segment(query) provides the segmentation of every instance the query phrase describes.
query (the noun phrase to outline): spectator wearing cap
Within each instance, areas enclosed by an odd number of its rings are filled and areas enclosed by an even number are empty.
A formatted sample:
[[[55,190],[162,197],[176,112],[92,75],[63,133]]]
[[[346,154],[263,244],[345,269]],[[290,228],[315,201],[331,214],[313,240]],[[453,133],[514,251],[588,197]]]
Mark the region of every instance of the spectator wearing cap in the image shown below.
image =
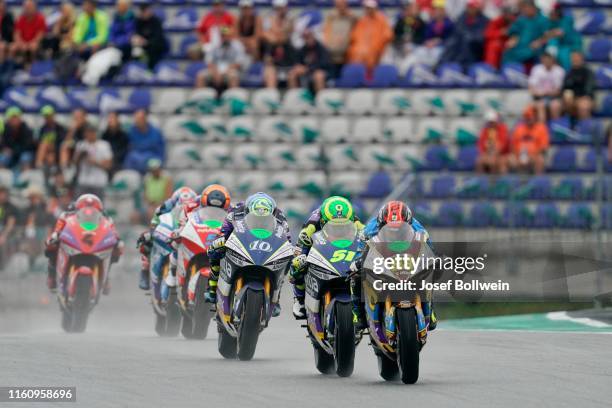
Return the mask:
[[[580,52],[582,49],[582,40],[581,36],[576,30],[574,26],[574,21],[570,13],[563,13],[560,3],[555,3],[549,14],[547,30],[545,35],[547,42],[547,48],[554,47],[556,50],[558,63],[566,70],[569,70],[571,66],[571,52]]]
[[[507,156],[509,152],[509,142],[507,126],[500,119],[498,112],[489,109],[485,114],[485,123],[480,133],[478,141],[478,155],[476,167],[478,172],[483,173],[503,174],[507,172]]]
[[[528,83],[529,90],[534,100],[534,104],[538,114],[538,120],[545,123],[548,117],[547,110],[550,110],[550,117],[554,119],[561,116],[561,105],[560,98],[565,72],[557,63],[551,51],[547,50],[542,53],[540,59],[540,63],[534,66],[531,71],[529,76]]]
[[[0,0],[0,53],[4,54],[9,51],[10,44],[13,42],[14,26],[14,20],[11,11],[7,9],[6,2],[5,0]]]
[[[484,34],[489,20],[483,15],[481,0],[468,0],[466,9],[459,17],[455,24],[454,29],[444,46],[444,51],[441,57],[441,62],[455,62],[460,64],[465,67],[471,64],[482,61],[484,48]]]
[[[328,51],[316,38],[314,34],[311,30],[307,29],[303,32],[304,45],[296,52],[296,65],[289,71],[288,78],[288,88],[296,88],[304,85],[314,91],[315,93],[325,88],[326,83],[326,79],[329,75],[330,67],[330,60]]]
[[[562,94],[564,109],[572,118],[581,119],[591,118],[596,84],[595,83],[595,77],[591,69],[584,64],[584,55],[579,52],[573,52],[571,56],[572,67],[567,73],[564,79],[562,90]]]
[[[376,0],[364,0],[363,5],[365,10],[363,15],[356,23],[351,33],[351,39],[348,51],[348,62],[364,64],[368,70],[372,70],[379,62],[387,45],[388,45],[394,36],[386,16],[378,10],[378,4]]]
[[[15,23],[14,32],[13,43],[11,47],[13,56],[25,62],[30,63],[37,55],[40,49],[41,43],[46,31],[46,21],[44,15],[38,11],[35,0],[24,0],[22,8],[22,13]]]
[[[72,161],[72,157],[76,143],[84,139],[85,128],[88,125],[87,120],[87,112],[81,108],[76,108],[72,114],[72,121],[69,127],[63,142],[61,143],[60,150],[60,165],[63,169],[69,166]]]
[[[29,256],[30,264],[32,264],[37,255],[42,252],[42,244],[49,233],[54,221],[54,217],[50,213],[44,200],[44,193],[41,187],[35,185],[31,185],[25,191],[25,195],[28,201],[26,208],[22,211],[22,219],[24,227],[24,239],[20,242],[22,250]]]
[[[76,169],[76,196],[88,193],[98,195],[103,201],[105,193],[105,189],[109,183],[109,172],[112,166],[113,153],[110,144],[103,140],[99,140],[96,129],[92,126],[88,124],[84,130],[84,139],[76,144],[73,160],[73,163]]]
[[[76,15],[73,4],[67,1],[62,3],[59,9],[59,16],[43,40],[43,47],[49,51],[53,57],[57,57],[63,52],[67,52],[73,48],[73,31],[76,19]]]
[[[261,18],[255,11],[253,0],[240,0],[239,4],[240,10],[238,17],[236,21],[235,32],[237,37],[242,43],[246,51],[251,57],[254,60],[258,60],[260,56],[261,41],[263,33],[263,23]]]
[[[109,18],[107,13],[99,9],[95,0],[84,0],[82,7],[82,12],[77,18],[73,32],[73,40],[82,58],[86,59],[106,45],[109,35]]]
[[[421,64],[429,66],[436,66],[444,49],[444,44],[453,32],[454,26],[452,22],[446,14],[444,6],[445,0],[434,0],[432,3],[432,17],[426,26],[425,33],[425,39],[422,45],[416,47],[408,56],[403,63],[405,70],[417,64]]]
[[[151,220],[156,208],[168,197],[172,194],[173,186],[173,181],[169,174],[162,169],[162,161],[156,158],[152,158],[147,163],[147,173],[145,174],[143,183],[144,187],[143,196],[146,207],[146,211],[144,215],[146,220]]]
[[[484,47],[484,62],[485,62],[495,68],[500,68],[502,55],[508,39],[508,29],[514,21],[516,16],[511,7],[502,7],[501,14],[495,18],[490,20],[484,33],[485,42]]]
[[[541,53],[546,41],[545,35],[548,24],[547,19],[540,13],[533,0],[522,0],[520,7],[520,15],[508,29],[508,34],[509,38],[506,44],[506,49],[503,54],[502,59],[502,64],[511,63],[531,63],[535,62]]]
[[[156,16],[150,3],[145,3],[140,6],[140,11],[135,23],[135,33],[132,39],[132,57],[137,58],[145,58],[148,68],[153,70],[159,61],[165,56],[169,49],[168,42],[163,29],[161,20]]]
[[[235,24],[235,18],[225,7],[225,1],[221,0],[214,0],[211,10],[203,16],[196,30],[202,44],[207,44],[211,42],[220,42],[220,34],[218,30],[222,27],[233,27]]]
[[[22,119],[22,111],[17,107],[11,107],[6,112],[6,121],[0,144],[0,166],[11,168],[17,165],[20,161],[22,155],[28,153],[32,156],[36,150],[36,144],[34,139],[32,130]]]
[[[113,152],[113,162],[111,170],[111,174],[112,174],[121,169],[128,151],[129,143],[129,139],[127,134],[122,127],[119,119],[119,115],[115,112],[112,112],[107,115],[107,124],[101,139],[109,143]]]
[[[162,134],[159,129],[148,122],[147,111],[143,109],[139,109],[134,114],[134,122],[128,132],[129,143],[128,152],[124,161],[124,167],[136,170],[144,174],[147,169],[147,164],[150,159],[155,158],[163,162],[165,155],[165,142]]]
[[[38,132],[38,146],[35,163],[37,168],[41,168],[45,165],[50,166],[54,166],[58,164],[59,160],[59,152],[66,135],[66,128],[56,121],[55,114],[55,109],[50,105],[46,105],[41,109],[40,113],[44,120],[44,121]]]
[[[122,58],[124,62],[130,59],[132,51],[131,44],[132,38],[135,32],[135,16],[132,10],[130,0],[118,0],[116,4],[116,11],[110,28],[109,41],[109,45],[110,45],[120,50],[122,54]]]
[[[353,28],[356,23],[357,19],[350,9],[347,0],[335,0],[333,9],[327,13],[323,25],[323,43],[329,52],[331,61],[334,67],[334,77],[340,73],[342,65],[345,63],[347,51],[350,44],[351,34]]]
[[[509,167],[516,171],[529,172],[537,174],[542,174],[545,170],[545,155],[549,145],[549,135],[547,127],[544,123],[537,120],[536,108],[530,104],[523,113],[523,120],[517,124],[512,134],[511,141],[511,153],[509,157]]]
[[[264,50],[263,57],[265,65],[264,70],[264,78],[265,86],[269,88],[278,88],[278,82],[286,80],[287,76],[295,61],[295,50],[291,44],[290,39],[294,26],[294,20],[289,15],[287,0],[274,0],[272,4],[274,8],[273,14],[267,18],[264,24]]]
[[[7,186],[0,185],[0,268],[2,268],[6,260],[8,255],[13,248],[12,247],[11,237],[12,237],[16,227],[18,215],[18,209],[10,202],[9,191]]]
[[[225,89],[238,87],[240,84],[240,79],[243,71],[247,68],[250,61],[242,42],[234,37],[231,27],[223,27],[220,29],[221,33],[221,42],[216,45],[212,45],[210,49],[206,54],[206,61],[207,67],[197,75],[196,84],[197,87],[203,87],[209,84],[217,90],[219,94]]]

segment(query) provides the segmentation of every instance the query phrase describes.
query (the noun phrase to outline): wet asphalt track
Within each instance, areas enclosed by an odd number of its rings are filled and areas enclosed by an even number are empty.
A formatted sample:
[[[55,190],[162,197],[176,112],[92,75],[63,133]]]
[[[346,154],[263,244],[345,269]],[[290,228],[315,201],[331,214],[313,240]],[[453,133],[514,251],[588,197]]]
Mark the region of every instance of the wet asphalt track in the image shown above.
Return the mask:
[[[299,325],[289,317],[289,300],[286,296],[283,315],[273,320],[270,327],[262,334],[254,360],[250,362],[226,361],[216,352],[216,330],[209,330],[209,339],[202,341],[187,341],[179,337],[173,339],[159,338],[154,334],[152,313],[145,297],[135,289],[133,276],[115,278],[112,295],[103,299],[94,311],[86,334],[64,335],[59,326],[59,314],[54,298],[48,306],[22,312],[0,309],[0,386],[56,385],[77,387],[77,403],[52,404],[44,403],[0,403],[0,407],[54,406],[85,407],[329,407],[609,407],[612,400],[612,335],[583,333],[450,331],[440,330],[433,332],[421,356],[421,376],[417,385],[407,386],[399,383],[386,383],[378,377],[375,357],[365,340],[358,348],[354,375],[349,379],[318,375],[314,367],[311,347]],[[5,283],[0,288],[0,293],[12,289]]]

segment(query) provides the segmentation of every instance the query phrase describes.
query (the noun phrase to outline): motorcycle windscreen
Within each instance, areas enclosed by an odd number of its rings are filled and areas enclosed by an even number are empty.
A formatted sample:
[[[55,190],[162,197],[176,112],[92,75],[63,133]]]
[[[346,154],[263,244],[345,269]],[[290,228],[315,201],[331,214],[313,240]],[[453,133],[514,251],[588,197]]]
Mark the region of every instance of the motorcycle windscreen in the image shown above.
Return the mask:
[[[216,207],[204,207],[197,210],[195,214],[195,219],[199,225],[204,225],[209,228],[214,229],[219,229],[222,225],[226,215],[226,211],[220,208]]]
[[[269,238],[274,232],[276,228],[276,220],[274,216],[270,214],[268,215],[258,215],[254,213],[250,213],[246,216],[245,221],[246,225],[249,231],[255,238],[264,240]]]
[[[76,215],[79,225],[83,230],[88,231],[95,231],[99,226],[103,216],[99,210],[92,208],[83,208],[78,211]]]
[[[357,234],[357,230],[354,223],[349,220],[331,220],[325,224],[322,230],[326,238],[334,247],[344,249],[350,247],[353,243]]]

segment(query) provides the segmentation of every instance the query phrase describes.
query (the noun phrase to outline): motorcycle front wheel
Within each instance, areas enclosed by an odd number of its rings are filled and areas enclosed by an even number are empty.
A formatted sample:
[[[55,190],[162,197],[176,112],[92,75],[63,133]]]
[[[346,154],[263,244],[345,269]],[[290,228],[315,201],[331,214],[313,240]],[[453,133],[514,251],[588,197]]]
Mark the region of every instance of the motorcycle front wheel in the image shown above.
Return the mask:
[[[336,366],[336,373],[341,377],[350,377],[354,369],[355,347],[355,332],[353,322],[352,304],[338,302],[335,306],[334,348],[334,355]]]
[[[413,384],[417,382],[419,375],[419,344],[417,334],[417,329],[416,312],[414,308],[398,309],[396,313],[398,332],[397,343],[397,356],[400,374],[402,382],[406,384]]]
[[[77,277],[74,299],[71,304],[62,313],[62,327],[66,332],[75,333],[84,332],[86,328],[90,309],[90,291],[92,283],[92,279],[91,276],[81,275]]]
[[[218,351],[224,358],[229,359],[235,359],[237,354],[237,339],[231,336],[226,330],[224,326],[220,323],[218,323]]]
[[[262,319],[264,302],[263,292],[247,289],[245,294],[246,300],[243,300],[242,315],[238,332],[238,358],[244,361],[251,360],[255,352],[260,331],[260,323]]]
[[[208,330],[213,314],[210,304],[206,302],[205,297],[206,289],[209,281],[201,275],[197,281],[195,297],[195,304],[193,316],[193,338],[198,339],[205,339],[207,335]]]
[[[318,371],[323,374],[332,374],[335,369],[335,363],[334,356],[329,354],[322,348],[317,344],[313,340],[313,344],[315,364]]]

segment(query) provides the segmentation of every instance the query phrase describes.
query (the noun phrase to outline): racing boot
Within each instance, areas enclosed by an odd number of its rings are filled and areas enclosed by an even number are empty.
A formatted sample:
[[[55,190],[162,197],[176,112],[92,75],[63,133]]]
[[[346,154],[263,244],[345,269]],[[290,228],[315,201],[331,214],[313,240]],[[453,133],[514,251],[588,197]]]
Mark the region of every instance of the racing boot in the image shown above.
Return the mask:
[[[279,303],[272,303],[272,317],[276,317],[280,316],[281,312],[281,307]]]
[[[432,331],[436,329],[437,325],[437,318],[433,309],[433,301],[423,302],[423,313],[425,317],[425,321],[428,326],[428,331]]]
[[[302,320],[306,319],[306,312],[304,302],[304,298],[300,299],[296,297],[297,298],[294,298],[293,310],[293,314],[296,320]]]
[[[205,294],[205,301],[209,303],[216,304],[217,298],[217,285],[220,268],[219,264],[212,264],[211,267],[211,272],[210,276],[208,280],[208,286],[207,290]]]

